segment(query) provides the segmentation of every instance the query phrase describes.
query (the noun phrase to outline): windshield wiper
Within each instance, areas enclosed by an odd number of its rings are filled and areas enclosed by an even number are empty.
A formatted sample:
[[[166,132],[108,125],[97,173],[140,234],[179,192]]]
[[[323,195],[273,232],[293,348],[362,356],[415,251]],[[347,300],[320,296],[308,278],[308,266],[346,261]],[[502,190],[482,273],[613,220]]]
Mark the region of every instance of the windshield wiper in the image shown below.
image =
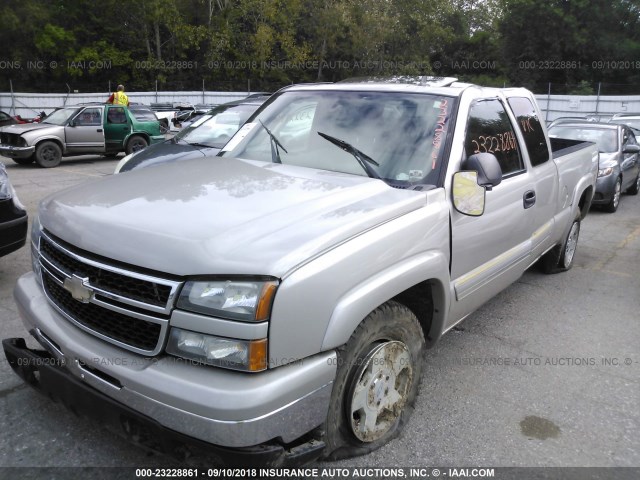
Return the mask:
[[[318,131],[318,135],[332,143],[340,148],[344,151],[351,154],[355,158],[365,171],[370,178],[382,179],[372,167],[369,164],[380,166],[377,162],[363,152],[346,142],[339,139]]]
[[[270,137],[271,150],[272,158],[272,162],[282,164],[280,156],[279,147],[286,153],[289,153],[286,149],[277,138],[266,126],[260,119],[259,121],[260,123]]]
[[[218,148],[211,145],[209,145],[201,143],[195,142],[184,142],[188,144],[188,145],[197,147],[206,148]]]

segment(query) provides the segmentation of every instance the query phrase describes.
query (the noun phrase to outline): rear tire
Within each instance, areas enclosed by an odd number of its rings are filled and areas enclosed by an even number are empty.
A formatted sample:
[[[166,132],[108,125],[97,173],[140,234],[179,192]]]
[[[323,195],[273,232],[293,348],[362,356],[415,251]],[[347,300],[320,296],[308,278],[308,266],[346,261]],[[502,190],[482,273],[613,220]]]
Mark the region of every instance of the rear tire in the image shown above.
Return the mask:
[[[541,259],[540,264],[543,272],[547,274],[552,274],[567,271],[573,266],[576,251],[579,238],[580,228],[580,218],[578,217],[573,222],[570,230],[563,244],[555,247],[544,255]]]
[[[622,181],[620,177],[617,177],[616,183],[614,187],[614,191],[613,195],[609,204],[604,207],[604,211],[610,213],[615,213],[618,208],[620,200],[621,194]]]
[[[346,344],[338,349],[338,367],[325,428],[324,437],[327,458],[334,459],[366,454],[382,446],[398,435],[411,414],[418,391],[422,370],[425,347],[424,335],[416,316],[406,307],[394,301],[389,301],[376,309],[363,320]]]
[[[147,141],[144,137],[137,135],[133,135],[127,143],[126,150],[127,155],[141,150],[149,145]]]
[[[58,144],[52,141],[44,141],[37,146],[35,152],[35,160],[38,165],[44,168],[51,168],[56,167],[60,164],[62,156],[62,151]]]

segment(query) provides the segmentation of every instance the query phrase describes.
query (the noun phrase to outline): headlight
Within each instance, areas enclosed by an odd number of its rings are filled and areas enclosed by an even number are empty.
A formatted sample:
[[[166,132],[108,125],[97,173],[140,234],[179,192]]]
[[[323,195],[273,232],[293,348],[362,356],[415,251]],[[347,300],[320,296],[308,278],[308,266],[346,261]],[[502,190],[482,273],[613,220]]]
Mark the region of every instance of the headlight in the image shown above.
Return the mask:
[[[598,170],[598,177],[602,177],[607,176],[613,173],[613,167],[607,167]]]
[[[277,285],[277,281],[271,280],[267,281],[217,280],[209,281],[193,281],[187,282],[182,290],[176,307],[186,310],[213,316],[229,319],[245,321],[264,321],[269,319],[271,308]]]
[[[166,351],[172,355],[212,365],[235,370],[254,372],[265,370],[267,366],[267,340],[240,340],[217,337],[200,333],[180,329],[173,327],[171,332]]]

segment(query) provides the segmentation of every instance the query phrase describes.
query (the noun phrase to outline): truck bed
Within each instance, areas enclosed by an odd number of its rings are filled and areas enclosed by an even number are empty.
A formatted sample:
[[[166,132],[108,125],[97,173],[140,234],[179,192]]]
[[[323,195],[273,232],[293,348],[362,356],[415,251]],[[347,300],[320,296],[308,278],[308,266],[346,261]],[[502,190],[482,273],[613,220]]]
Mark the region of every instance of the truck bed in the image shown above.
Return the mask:
[[[592,142],[585,141],[561,138],[550,137],[550,141],[552,152],[552,158],[556,159],[560,157],[574,152],[585,148],[591,145],[596,145]]]

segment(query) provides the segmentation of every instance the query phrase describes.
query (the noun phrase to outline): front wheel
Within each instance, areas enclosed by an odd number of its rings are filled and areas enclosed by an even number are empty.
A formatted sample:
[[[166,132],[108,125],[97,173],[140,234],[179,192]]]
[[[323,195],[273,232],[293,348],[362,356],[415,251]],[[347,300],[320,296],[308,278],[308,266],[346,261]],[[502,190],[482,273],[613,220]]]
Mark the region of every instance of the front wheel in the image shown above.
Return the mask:
[[[622,181],[620,177],[618,177],[615,184],[613,194],[610,203],[605,206],[604,210],[609,213],[614,213],[618,208],[620,200],[622,188]]]
[[[382,446],[398,435],[412,412],[420,381],[425,347],[424,335],[416,316],[406,307],[393,301],[389,301],[376,309],[363,320],[346,344],[338,350],[338,369],[330,403],[324,436],[327,458],[334,459],[366,454]]]
[[[50,168],[58,166],[60,164],[62,156],[62,151],[59,145],[52,141],[44,141],[37,146],[35,152],[35,160],[38,165],[45,168]]]
[[[126,150],[126,155],[139,151],[148,146],[147,140],[143,137],[136,135],[132,137],[127,143]]]
[[[571,228],[563,244],[555,247],[544,255],[541,259],[541,265],[544,273],[551,274],[567,271],[573,266],[575,255],[579,238],[580,228],[580,218],[576,218],[572,224]]]

